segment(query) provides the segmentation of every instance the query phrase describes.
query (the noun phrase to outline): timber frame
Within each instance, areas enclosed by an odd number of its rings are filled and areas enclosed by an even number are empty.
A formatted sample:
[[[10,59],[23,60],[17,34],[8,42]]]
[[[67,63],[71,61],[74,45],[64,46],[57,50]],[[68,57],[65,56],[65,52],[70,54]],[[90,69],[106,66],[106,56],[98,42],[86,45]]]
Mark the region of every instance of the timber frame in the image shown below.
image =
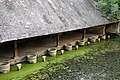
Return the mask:
[[[84,40],[86,32],[86,29],[83,29],[82,41],[83,40]]]
[[[18,48],[17,41],[14,41],[14,48],[13,57],[15,60],[18,56]]]
[[[59,42],[60,37],[60,33],[57,33],[56,36],[56,47],[58,47],[60,43]]]

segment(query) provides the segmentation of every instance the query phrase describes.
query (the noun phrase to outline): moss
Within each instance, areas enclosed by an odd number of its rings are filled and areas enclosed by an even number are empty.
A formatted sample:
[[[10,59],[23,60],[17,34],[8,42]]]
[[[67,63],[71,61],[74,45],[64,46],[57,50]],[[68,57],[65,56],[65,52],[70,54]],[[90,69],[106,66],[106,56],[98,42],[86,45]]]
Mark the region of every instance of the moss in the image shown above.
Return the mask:
[[[69,51],[65,51],[64,55],[60,55],[60,53],[59,51],[56,57],[50,57],[50,56],[46,58],[46,62],[42,62],[42,58],[38,58],[38,62],[35,64],[30,64],[26,62],[22,63],[23,65],[21,70],[19,71],[18,72],[15,65],[13,66],[11,66],[11,71],[9,73],[5,74],[0,74],[0,80],[12,80],[16,79],[14,80],[18,79],[16,80],[23,78],[21,77],[25,77],[25,76],[30,74],[34,74],[40,69],[44,68],[51,63],[60,63],[65,61],[69,59],[75,57],[73,56],[83,55],[87,50],[88,52],[88,49],[82,48],[78,49],[80,50],[75,50],[68,52]]]
[[[102,54],[103,53],[109,51],[118,50],[120,46],[119,47],[118,42],[120,45],[120,38],[115,38],[113,39],[107,40],[99,42],[94,43],[94,44],[89,46],[79,47],[79,49],[78,50],[66,51],[65,50],[64,56],[63,54],[62,56],[60,52],[58,52],[56,57],[48,57],[46,58],[46,62],[42,62],[42,58],[38,58],[38,62],[35,64],[30,64],[26,62],[22,63],[23,65],[21,70],[19,71],[18,72],[15,66],[11,66],[11,71],[9,73],[5,74],[0,74],[0,80],[14,80],[25,79],[24,77],[28,76],[27,77],[27,79],[32,78],[34,78],[29,80],[34,80],[39,76],[32,76],[34,73],[36,75],[38,72],[45,73],[43,72],[46,71],[44,72],[48,73],[52,71],[56,71],[56,69],[58,69],[62,67],[65,67],[61,64],[63,63],[67,61],[67,60],[74,59],[74,57],[79,56],[84,57],[82,56],[88,55],[89,52],[89,55],[94,55],[96,54],[96,56],[98,52]],[[47,74],[44,74],[42,76],[43,78],[47,76]],[[41,71],[41,70],[45,70],[42,72]],[[94,53],[95,53],[95,54],[91,54]],[[39,77],[41,76],[40,74]],[[30,77],[31,75],[32,77]]]

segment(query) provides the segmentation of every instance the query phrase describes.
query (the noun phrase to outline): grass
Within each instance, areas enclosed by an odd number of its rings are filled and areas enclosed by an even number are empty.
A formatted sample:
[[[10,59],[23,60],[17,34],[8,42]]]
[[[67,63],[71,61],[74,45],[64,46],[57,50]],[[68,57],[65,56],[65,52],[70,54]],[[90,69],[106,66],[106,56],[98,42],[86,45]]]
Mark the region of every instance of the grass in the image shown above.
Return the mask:
[[[35,64],[30,64],[26,62],[21,63],[23,64],[23,65],[21,70],[19,71],[18,72],[15,66],[11,66],[11,71],[9,73],[5,74],[0,74],[0,80],[18,80],[23,78],[27,76],[27,75],[34,74],[38,72],[38,70],[43,69],[51,63],[55,64],[58,63],[63,63],[67,60],[71,59],[77,56],[84,56],[84,54],[86,54],[90,52],[91,50],[96,49],[96,51],[98,51],[97,48],[101,48],[102,50],[98,50],[102,52],[103,51],[104,51],[104,49],[108,51],[113,50],[114,48],[114,51],[116,47],[119,47],[117,46],[110,47],[108,46],[109,44],[112,45],[116,42],[113,40],[107,40],[99,42],[98,42],[93,45],[81,47],[80,46],[78,50],[66,51],[65,51],[64,55],[60,55],[60,53],[59,51],[56,57],[47,57],[46,62],[42,62],[42,59],[40,58],[38,58],[38,62]],[[118,44],[117,41],[116,44]],[[106,49],[104,48],[107,47]]]
[[[37,72],[37,70],[44,68],[46,67],[44,66],[46,66],[50,63],[61,63],[62,61],[62,63],[67,60],[79,55],[81,55],[81,56],[85,54],[89,49],[88,47],[83,47],[79,48],[79,50],[67,51],[65,51],[64,55],[60,55],[60,53],[59,51],[56,57],[47,57],[45,62],[42,62],[42,58],[38,58],[38,62],[35,64],[30,64],[26,62],[23,62],[22,65],[23,65],[21,70],[19,71],[18,72],[15,65],[13,66],[11,66],[11,71],[9,73],[5,74],[0,74],[0,80],[16,80],[21,79],[21,78],[26,76],[27,75],[32,74]]]

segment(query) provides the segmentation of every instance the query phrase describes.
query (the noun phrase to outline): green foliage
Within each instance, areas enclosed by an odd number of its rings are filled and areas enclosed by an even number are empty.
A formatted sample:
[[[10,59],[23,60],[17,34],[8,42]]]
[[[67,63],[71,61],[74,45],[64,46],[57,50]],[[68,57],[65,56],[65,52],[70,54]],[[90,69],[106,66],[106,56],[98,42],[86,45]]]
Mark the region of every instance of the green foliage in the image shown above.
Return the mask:
[[[112,21],[116,20],[120,20],[120,1],[118,0],[98,0],[98,5],[97,5],[103,16],[107,18],[108,20]]]

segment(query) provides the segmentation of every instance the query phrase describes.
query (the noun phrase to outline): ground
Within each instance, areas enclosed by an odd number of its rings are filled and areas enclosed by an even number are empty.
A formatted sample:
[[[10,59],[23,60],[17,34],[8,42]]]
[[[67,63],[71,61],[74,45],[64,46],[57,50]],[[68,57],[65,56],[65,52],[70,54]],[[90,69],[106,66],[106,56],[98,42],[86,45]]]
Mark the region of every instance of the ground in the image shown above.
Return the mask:
[[[12,66],[11,70],[12,71],[6,74],[0,74],[0,80],[19,80],[17,79],[26,80],[51,80],[52,77],[52,80],[55,80],[60,78],[65,80],[67,77],[69,80],[70,76],[69,78],[70,75],[74,76],[78,76],[76,75],[71,75],[75,73],[73,72],[80,74],[79,69],[83,70],[81,72],[89,74],[89,71],[89,70],[94,69],[90,73],[94,74],[95,73],[94,70],[95,68],[95,71],[99,71],[101,69],[96,67],[100,64],[104,66],[100,66],[102,70],[105,68],[105,71],[112,73],[109,71],[112,70],[112,72],[119,71],[118,67],[120,66],[118,63],[119,63],[119,55],[117,51],[119,51],[120,47],[120,38],[114,38],[112,39],[111,39],[99,42],[92,44],[89,46],[79,47],[79,50],[75,50],[68,52],[70,51],[66,51],[64,55],[60,55],[60,53],[59,51],[56,57],[47,57],[47,58],[46,62],[42,62],[42,60],[43,59],[39,58],[37,63],[35,64],[29,64],[25,62],[21,64],[23,64],[23,66],[22,70],[18,71],[17,71],[15,66]],[[116,72],[116,73],[115,78],[120,78],[116,76],[117,75],[119,75],[119,72]],[[111,69],[110,65],[117,65],[112,67]],[[107,76],[109,77],[110,76],[115,76],[111,74]],[[106,70],[107,66],[109,68],[108,71]],[[102,59],[102,62],[106,62],[102,64],[101,61]],[[75,63],[77,64],[73,65],[71,65]],[[83,77],[86,75],[82,75]],[[77,67],[78,68],[78,72],[77,69]],[[112,53],[114,52],[115,54]],[[108,65],[103,65],[106,64]],[[75,70],[77,71],[72,71]],[[85,71],[87,70],[88,72]],[[86,80],[88,79],[83,79]],[[94,65],[93,63],[94,61]],[[81,66],[79,67],[77,66]],[[97,70],[98,68],[99,70]],[[73,78],[72,80],[74,80]],[[103,80],[105,80],[104,78]],[[113,64],[110,64],[111,63]],[[60,75],[57,75],[58,74]]]
[[[86,53],[85,56],[77,56],[73,58],[68,60],[64,63],[54,64],[52,64],[44,69],[39,70],[38,73],[30,75],[23,79],[28,80],[34,80],[38,79],[43,80],[120,80],[120,68],[119,70],[120,64],[120,38],[115,38],[117,39],[106,40],[108,41],[102,41],[102,43],[98,43],[92,46],[89,47],[93,48],[89,51],[91,52]]]

